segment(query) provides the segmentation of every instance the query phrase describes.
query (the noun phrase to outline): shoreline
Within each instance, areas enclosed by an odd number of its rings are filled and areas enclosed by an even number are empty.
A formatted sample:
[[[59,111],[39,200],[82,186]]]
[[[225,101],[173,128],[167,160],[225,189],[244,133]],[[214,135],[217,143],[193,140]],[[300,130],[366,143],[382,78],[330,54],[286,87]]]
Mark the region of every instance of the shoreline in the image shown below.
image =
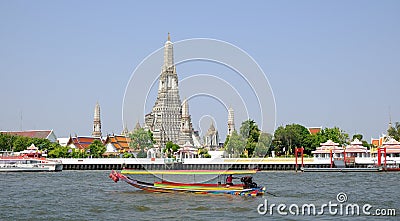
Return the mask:
[[[291,171],[300,170],[302,166],[301,159],[297,159],[297,168],[296,166],[296,158],[187,158],[177,162],[171,160],[166,158],[53,158],[62,162],[63,166],[63,170],[119,170],[123,169],[148,170],[166,170],[170,169],[181,170],[224,170],[228,169],[237,170],[260,169],[262,171]],[[304,158],[304,168],[330,168],[330,164],[329,159]],[[374,164],[373,158],[368,159],[362,158],[351,167],[356,168],[366,168]]]

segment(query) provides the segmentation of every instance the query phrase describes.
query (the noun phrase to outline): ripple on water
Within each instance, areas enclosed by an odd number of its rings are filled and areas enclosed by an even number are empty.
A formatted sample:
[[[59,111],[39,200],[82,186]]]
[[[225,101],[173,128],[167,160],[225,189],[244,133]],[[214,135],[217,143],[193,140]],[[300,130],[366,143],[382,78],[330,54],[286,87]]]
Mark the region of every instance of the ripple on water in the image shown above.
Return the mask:
[[[231,207],[230,206],[229,211],[236,212],[248,212],[254,209],[246,207]]]
[[[133,208],[135,211],[140,212],[146,212],[151,210],[151,208],[143,205],[134,205]]]
[[[209,207],[203,206],[200,206],[196,207],[188,208],[187,210],[202,211],[207,211],[212,209]]]

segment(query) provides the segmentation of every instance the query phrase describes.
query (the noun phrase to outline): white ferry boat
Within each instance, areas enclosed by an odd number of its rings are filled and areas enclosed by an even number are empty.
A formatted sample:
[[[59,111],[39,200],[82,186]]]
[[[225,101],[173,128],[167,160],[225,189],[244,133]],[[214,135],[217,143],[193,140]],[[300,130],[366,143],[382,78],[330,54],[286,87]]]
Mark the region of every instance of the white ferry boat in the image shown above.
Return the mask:
[[[15,154],[19,155],[14,155],[15,153],[10,152],[6,152],[0,155],[0,172],[30,172],[53,171],[62,171],[64,165],[60,162],[55,160],[50,160],[43,157],[41,152],[33,144],[25,150]]]
[[[1,157],[0,160],[0,172],[30,172],[53,171],[62,171],[63,167],[62,163],[57,161],[49,160],[45,158],[41,157],[39,158],[23,156],[7,156],[5,157]]]

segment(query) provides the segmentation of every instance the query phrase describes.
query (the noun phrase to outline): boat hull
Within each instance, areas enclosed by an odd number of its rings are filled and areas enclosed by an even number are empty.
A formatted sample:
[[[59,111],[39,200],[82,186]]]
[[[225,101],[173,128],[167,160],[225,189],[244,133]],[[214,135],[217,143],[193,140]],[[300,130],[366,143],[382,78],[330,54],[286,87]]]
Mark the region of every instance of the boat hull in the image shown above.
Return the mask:
[[[382,168],[301,168],[301,171],[304,172],[381,172],[383,171]]]
[[[390,167],[382,169],[386,172],[400,172],[400,168],[391,168]]]
[[[0,158],[0,172],[35,172],[56,171],[54,172],[62,171],[64,165],[60,162],[49,160],[47,160],[43,158],[28,158],[20,157],[16,158],[10,157],[6,157],[8,158]]]
[[[55,170],[51,168],[27,168],[22,167],[18,168],[0,168],[0,172],[41,172],[58,171],[62,171],[60,170]]]
[[[245,188],[241,185],[235,185],[231,186],[227,185],[209,186],[202,184],[195,184],[173,183],[148,183],[136,180],[116,172],[111,172],[110,177],[116,182],[121,180],[139,189],[149,192],[170,193],[174,193],[178,192],[183,193],[208,194],[224,194],[246,196],[259,196],[265,194],[265,187],[249,188]]]

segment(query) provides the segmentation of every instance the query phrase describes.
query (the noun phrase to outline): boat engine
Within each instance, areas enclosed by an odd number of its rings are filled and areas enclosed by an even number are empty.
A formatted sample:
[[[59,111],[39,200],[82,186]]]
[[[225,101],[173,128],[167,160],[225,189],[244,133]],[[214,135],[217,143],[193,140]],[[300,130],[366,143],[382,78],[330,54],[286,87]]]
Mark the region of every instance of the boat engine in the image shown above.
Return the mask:
[[[245,188],[257,188],[257,184],[256,183],[252,181],[252,176],[246,176],[241,178],[241,182],[243,183]]]

